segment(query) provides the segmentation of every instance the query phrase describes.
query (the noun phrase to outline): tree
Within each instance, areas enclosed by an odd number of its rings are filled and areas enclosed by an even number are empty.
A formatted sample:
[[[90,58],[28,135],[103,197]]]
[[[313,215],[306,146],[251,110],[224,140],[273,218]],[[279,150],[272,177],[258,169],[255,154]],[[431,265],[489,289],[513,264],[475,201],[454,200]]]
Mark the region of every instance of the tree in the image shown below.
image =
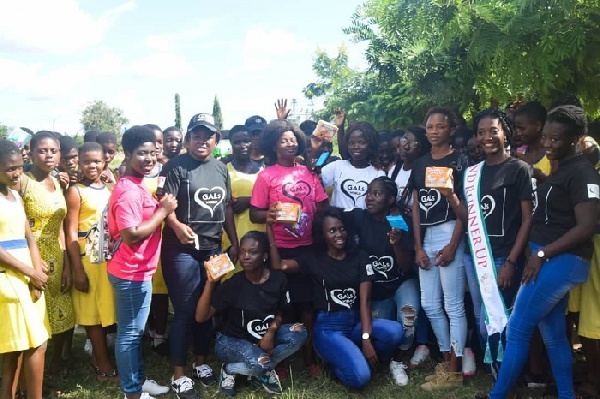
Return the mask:
[[[8,132],[8,126],[4,125],[5,124],[0,123],[0,139],[1,139],[5,138]]]
[[[223,125],[223,120],[221,108],[221,107],[218,99],[216,95],[213,102],[213,108],[212,113],[215,119],[216,124],[218,129],[222,129]]]
[[[89,103],[82,112],[80,122],[83,126],[84,131],[94,130],[105,131],[109,131],[119,134],[122,130],[123,126],[130,122],[124,115],[124,112],[120,108],[110,107],[102,101],[96,100]]]
[[[181,130],[181,120],[180,101],[180,96],[177,92],[174,99],[175,103],[175,126],[179,129]]]
[[[373,93],[361,102],[369,105],[372,119],[378,127],[393,128],[411,123],[421,123],[427,108],[433,105],[448,105],[467,115],[491,105],[504,105],[515,99],[537,99],[548,105],[563,92],[572,92],[581,98],[588,113],[597,115],[600,104],[597,94],[600,89],[600,59],[600,4],[597,0],[480,0],[476,2],[460,0],[367,0],[353,15],[350,27],[344,30],[356,41],[367,43],[366,57],[369,67],[364,75],[373,75],[368,81],[355,75],[343,90],[333,85],[323,87],[327,104],[352,97],[351,93]],[[318,53],[313,68],[319,77],[323,77]],[[330,81],[343,78],[338,72]]]

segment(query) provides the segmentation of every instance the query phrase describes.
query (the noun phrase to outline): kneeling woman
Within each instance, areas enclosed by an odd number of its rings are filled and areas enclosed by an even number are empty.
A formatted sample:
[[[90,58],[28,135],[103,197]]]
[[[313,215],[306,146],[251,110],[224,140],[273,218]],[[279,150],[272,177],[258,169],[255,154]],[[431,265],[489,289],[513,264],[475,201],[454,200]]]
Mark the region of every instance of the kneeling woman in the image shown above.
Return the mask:
[[[299,272],[310,276],[313,284],[313,304],[317,312],[313,336],[313,346],[322,359],[332,367],[336,375],[344,385],[353,388],[360,388],[366,386],[371,378],[370,366],[374,367],[380,362],[389,362],[404,336],[402,325],[394,321],[378,319],[372,321],[371,306],[371,291],[374,274],[373,268],[366,253],[349,247],[348,234],[344,225],[342,211],[333,208],[316,214],[313,225],[314,250],[294,260],[281,260],[275,245],[271,225],[276,217],[277,209],[276,205],[269,210],[267,221],[267,233],[271,242],[270,251],[272,268],[290,273]]]
[[[253,381],[264,388],[268,393],[281,394],[281,387],[275,369],[279,363],[300,349],[307,340],[307,332],[302,324],[281,325],[283,307],[289,306],[289,296],[286,277],[282,272],[270,270],[267,266],[268,252],[268,242],[265,233],[250,231],[243,236],[240,242],[240,250],[239,261],[244,273],[238,273],[217,287],[215,282],[207,272],[207,283],[196,308],[196,321],[200,323],[208,320],[214,315],[220,316],[215,347],[215,353],[224,363],[221,370],[220,389],[226,395],[235,395],[235,375],[251,376]]]

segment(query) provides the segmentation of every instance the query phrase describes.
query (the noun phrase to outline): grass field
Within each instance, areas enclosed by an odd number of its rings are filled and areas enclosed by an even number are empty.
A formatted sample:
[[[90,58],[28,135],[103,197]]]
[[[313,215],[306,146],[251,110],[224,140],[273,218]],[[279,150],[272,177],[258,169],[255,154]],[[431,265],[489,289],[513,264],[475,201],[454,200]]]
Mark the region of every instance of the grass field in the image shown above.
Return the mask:
[[[290,378],[282,382],[284,388],[283,399],[295,398],[300,399],[316,398],[337,399],[377,398],[444,399],[452,399],[473,398],[476,393],[487,392],[492,385],[492,378],[479,370],[478,375],[466,379],[463,388],[433,393],[424,392],[418,386],[424,382],[424,377],[433,370],[433,364],[429,363],[421,368],[409,371],[410,382],[408,386],[401,388],[394,385],[386,367],[375,372],[372,382],[364,389],[359,391],[347,389],[338,382],[326,371],[321,377],[313,378],[303,369],[302,363],[297,357],[291,361],[291,371]],[[119,399],[124,397],[117,384],[98,383],[89,364],[89,358],[82,350],[85,337],[83,331],[77,330],[75,335],[73,357],[69,362],[66,376],[61,378],[46,378],[44,399],[64,398],[75,399]],[[147,374],[149,378],[156,379],[159,383],[167,384],[171,376],[171,369],[167,360],[160,357],[149,350],[149,346],[145,342],[144,347]],[[238,393],[236,398],[268,398],[274,397],[261,390],[237,382],[236,386]],[[211,398],[222,397],[217,390],[217,386],[206,388],[197,383],[196,388],[201,398]],[[524,398],[540,398],[543,392],[532,390],[522,391]],[[217,373],[220,365],[214,355],[211,355],[209,362]],[[160,398],[176,398],[172,392]]]

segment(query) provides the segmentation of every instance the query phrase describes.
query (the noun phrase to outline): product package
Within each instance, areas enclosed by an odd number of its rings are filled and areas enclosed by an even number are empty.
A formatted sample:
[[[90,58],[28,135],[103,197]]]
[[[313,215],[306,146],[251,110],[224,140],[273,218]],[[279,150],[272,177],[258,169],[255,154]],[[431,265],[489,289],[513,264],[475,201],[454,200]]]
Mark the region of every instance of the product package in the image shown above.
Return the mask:
[[[447,167],[426,167],[425,186],[429,188],[453,188],[452,169]]]
[[[296,224],[299,220],[301,211],[299,203],[286,203],[282,202],[278,204],[278,209],[276,219],[277,222],[284,223]]]
[[[234,265],[227,254],[226,253],[218,255],[212,257],[207,261],[204,262],[204,265],[207,271],[210,275],[213,280],[218,280],[219,278],[233,270],[234,270]]]
[[[316,136],[325,141],[330,142],[332,141],[334,137],[338,130],[337,126],[334,125],[323,120],[319,120],[317,126],[313,132],[312,135]]]

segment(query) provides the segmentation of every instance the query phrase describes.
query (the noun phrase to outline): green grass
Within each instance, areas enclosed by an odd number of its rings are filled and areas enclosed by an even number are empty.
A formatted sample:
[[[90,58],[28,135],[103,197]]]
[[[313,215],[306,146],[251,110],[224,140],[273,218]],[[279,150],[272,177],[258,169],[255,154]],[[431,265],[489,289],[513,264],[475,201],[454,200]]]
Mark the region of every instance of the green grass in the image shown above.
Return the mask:
[[[433,393],[424,392],[419,387],[424,381],[424,377],[433,370],[433,364],[429,363],[421,368],[409,371],[410,384],[406,387],[398,387],[394,385],[386,366],[375,372],[371,383],[363,390],[349,390],[338,382],[327,372],[316,378],[311,377],[303,368],[301,360],[296,356],[292,361],[290,379],[283,381],[284,392],[281,397],[285,399],[302,399],[315,398],[338,399],[371,398],[450,399],[473,398],[476,393],[488,392],[492,385],[492,378],[481,371],[474,377],[467,378],[463,388]],[[69,362],[66,378],[45,379],[45,398],[50,399],[60,398],[77,399],[101,399],[124,398],[117,384],[98,383],[89,364],[89,359],[82,349],[85,337],[83,332],[78,330],[74,337],[73,357]],[[144,348],[147,376],[163,384],[168,383],[172,373],[168,361],[151,352],[145,342]],[[238,393],[236,398],[268,398],[274,397],[261,390],[239,383],[239,377],[236,386]],[[197,383],[196,388],[201,398],[210,398],[223,397],[217,391],[217,386],[206,389]],[[220,366],[215,356],[211,353],[209,362],[217,373]],[[524,398],[541,398],[541,392],[529,390]],[[172,392],[160,398],[176,398]],[[49,353],[52,349],[50,344]]]

